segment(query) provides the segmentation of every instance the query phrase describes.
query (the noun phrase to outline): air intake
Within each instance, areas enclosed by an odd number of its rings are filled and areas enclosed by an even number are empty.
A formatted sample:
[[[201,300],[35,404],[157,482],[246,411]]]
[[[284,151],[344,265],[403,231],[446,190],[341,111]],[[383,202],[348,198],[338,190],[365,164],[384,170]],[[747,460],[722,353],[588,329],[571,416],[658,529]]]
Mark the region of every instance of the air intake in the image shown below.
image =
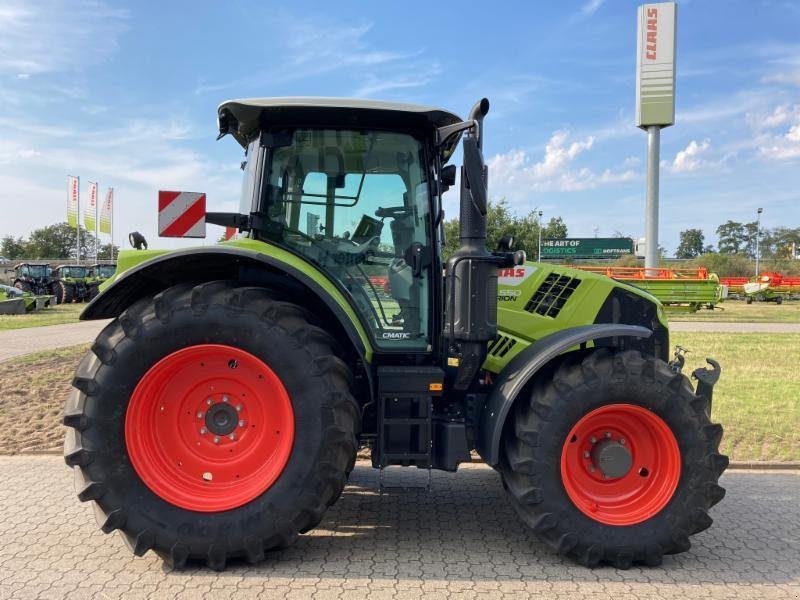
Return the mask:
[[[560,275],[556,273],[551,273],[543,282],[525,306],[526,311],[555,319],[581,281],[566,275]]]
[[[500,335],[492,342],[490,344],[488,348],[488,354],[497,358],[503,357],[516,345],[517,341],[511,337]]]

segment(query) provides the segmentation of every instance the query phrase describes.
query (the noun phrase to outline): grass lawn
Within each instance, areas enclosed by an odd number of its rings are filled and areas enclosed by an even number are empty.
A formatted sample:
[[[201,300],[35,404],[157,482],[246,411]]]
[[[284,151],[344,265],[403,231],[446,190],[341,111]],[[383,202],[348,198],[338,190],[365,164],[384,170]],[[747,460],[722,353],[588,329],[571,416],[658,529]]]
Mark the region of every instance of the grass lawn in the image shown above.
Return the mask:
[[[705,365],[705,356],[716,358],[722,366],[722,376],[715,389],[712,420],[723,424],[725,431],[721,450],[734,461],[800,461],[800,334],[702,333],[675,332],[671,341],[690,349],[684,371],[689,376],[694,369]],[[63,442],[63,428],[60,421],[63,404],[69,392],[71,377],[80,359],[87,350],[88,344],[73,347],[36,353],[0,363],[0,387],[4,392],[0,397],[0,430],[6,432],[0,438],[0,453],[14,453],[24,451],[58,450]]]
[[[715,389],[711,420],[721,423],[726,431],[720,448],[734,461],[800,461],[800,334],[714,333],[692,333],[676,332],[671,337],[671,343],[690,348],[684,372],[689,376],[694,369],[705,365],[705,356],[715,358],[722,366],[722,375]]]
[[[787,322],[796,323],[800,322],[800,301],[786,301],[780,305],[773,303],[757,302],[747,305],[743,300],[728,300],[719,304],[717,309],[713,310],[702,309],[695,313],[666,312],[670,321],[734,322]]]
[[[85,303],[75,304],[70,304],[58,305],[38,311],[21,315],[0,315],[0,330],[7,330],[42,326],[78,322],[80,313],[86,305]]]

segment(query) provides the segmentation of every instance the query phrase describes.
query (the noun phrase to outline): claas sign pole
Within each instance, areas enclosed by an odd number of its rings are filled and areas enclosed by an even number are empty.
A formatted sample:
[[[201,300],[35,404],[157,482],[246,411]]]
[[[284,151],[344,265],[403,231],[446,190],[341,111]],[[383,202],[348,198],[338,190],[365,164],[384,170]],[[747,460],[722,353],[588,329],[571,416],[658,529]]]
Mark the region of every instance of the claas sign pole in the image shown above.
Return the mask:
[[[648,148],[645,226],[645,269],[658,267],[659,166],[660,154],[660,129],[674,124],[675,106],[675,60],[677,8],[674,2],[641,5],[638,9],[636,87],[636,125],[648,132]]]

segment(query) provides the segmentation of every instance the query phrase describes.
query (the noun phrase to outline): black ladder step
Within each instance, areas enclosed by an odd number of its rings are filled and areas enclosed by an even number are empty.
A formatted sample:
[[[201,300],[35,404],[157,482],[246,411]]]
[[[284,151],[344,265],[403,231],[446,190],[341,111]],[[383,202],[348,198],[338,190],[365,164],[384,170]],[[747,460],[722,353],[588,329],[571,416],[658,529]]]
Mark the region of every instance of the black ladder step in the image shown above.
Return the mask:
[[[432,422],[430,418],[396,418],[383,418],[383,425],[428,425]]]
[[[427,459],[431,457],[430,451],[427,453],[386,453],[382,454],[382,459],[393,460],[414,460]]]

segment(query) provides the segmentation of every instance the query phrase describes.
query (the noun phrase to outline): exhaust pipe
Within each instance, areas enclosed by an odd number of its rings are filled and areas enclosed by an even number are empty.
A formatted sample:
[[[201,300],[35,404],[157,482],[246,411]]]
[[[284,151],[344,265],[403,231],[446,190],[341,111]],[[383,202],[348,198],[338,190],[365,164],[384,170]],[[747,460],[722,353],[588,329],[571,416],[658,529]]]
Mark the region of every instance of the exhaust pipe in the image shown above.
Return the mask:
[[[461,169],[460,210],[460,246],[447,262],[446,271],[446,288],[445,335],[447,339],[449,357],[456,358],[459,365],[454,384],[455,389],[467,389],[485,358],[487,343],[497,336],[497,269],[499,265],[498,257],[490,253],[486,247],[486,216],[488,208],[488,170],[482,157],[483,121],[489,109],[489,101],[485,98],[475,104],[468,117],[477,125],[463,139],[464,162]]]

